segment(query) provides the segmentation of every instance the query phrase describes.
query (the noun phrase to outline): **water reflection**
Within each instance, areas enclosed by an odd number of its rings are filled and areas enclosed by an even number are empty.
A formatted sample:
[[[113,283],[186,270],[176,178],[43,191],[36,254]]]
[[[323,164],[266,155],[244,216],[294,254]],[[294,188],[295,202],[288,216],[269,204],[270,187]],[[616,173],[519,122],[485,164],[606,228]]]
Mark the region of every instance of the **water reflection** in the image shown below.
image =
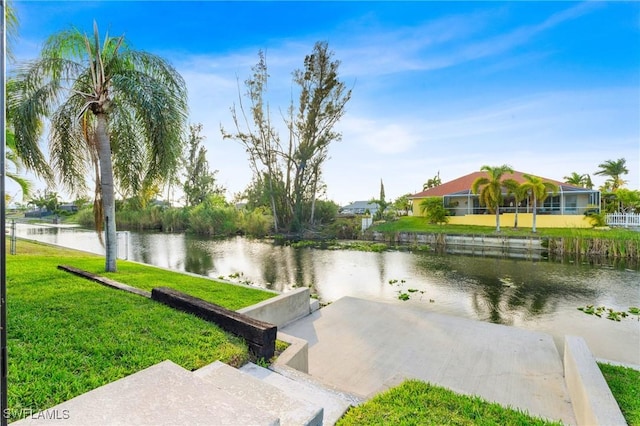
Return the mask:
[[[213,258],[210,251],[207,246],[207,245],[200,241],[193,239],[185,239],[185,270],[191,272],[201,275],[208,275],[214,268]]]
[[[508,325],[513,325],[516,317],[520,317],[524,320],[529,320],[536,316],[555,312],[557,308],[557,301],[563,299],[593,300],[598,294],[593,288],[583,285],[591,279],[578,272],[578,277],[582,276],[584,281],[576,280],[575,272],[563,265],[499,258],[493,258],[426,254],[418,256],[417,267],[424,271],[426,278],[432,273],[445,278],[433,280],[433,284],[448,287],[453,285],[471,295],[472,304],[477,318],[486,321]]]

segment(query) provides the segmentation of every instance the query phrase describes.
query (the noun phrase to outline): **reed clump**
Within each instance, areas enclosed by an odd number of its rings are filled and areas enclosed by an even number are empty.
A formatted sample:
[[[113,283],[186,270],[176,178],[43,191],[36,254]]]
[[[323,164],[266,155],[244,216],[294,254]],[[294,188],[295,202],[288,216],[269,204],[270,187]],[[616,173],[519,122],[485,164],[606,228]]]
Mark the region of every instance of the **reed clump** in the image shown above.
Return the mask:
[[[578,230],[573,230],[572,235],[556,237],[548,237],[547,244],[550,254],[561,256],[571,255],[578,256],[600,256],[610,258],[621,258],[640,259],[640,233],[635,237],[629,234],[622,236],[616,234],[604,236],[599,236],[587,235]]]

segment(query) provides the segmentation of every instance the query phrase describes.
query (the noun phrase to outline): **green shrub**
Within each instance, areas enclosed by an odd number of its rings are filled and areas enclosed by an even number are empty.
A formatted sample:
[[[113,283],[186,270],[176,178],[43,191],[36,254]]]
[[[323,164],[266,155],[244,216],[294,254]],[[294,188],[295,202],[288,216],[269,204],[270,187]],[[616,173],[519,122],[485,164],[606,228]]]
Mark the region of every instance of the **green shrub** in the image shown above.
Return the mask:
[[[185,208],[167,208],[162,211],[161,218],[162,230],[166,232],[172,232],[183,231],[187,229],[189,221],[189,211]]]
[[[426,218],[428,223],[435,224],[448,223],[448,212],[443,205],[443,201],[442,197],[430,197],[425,199],[420,203],[420,207]]]
[[[316,200],[315,205],[314,224],[327,224],[333,222],[335,219],[340,207],[335,202],[328,200]],[[309,203],[308,209],[309,211],[307,212],[309,217],[307,220],[310,218],[311,203]]]
[[[199,235],[218,236],[227,236],[232,235],[240,230],[237,225],[239,213],[235,208],[221,203],[210,200],[206,200],[189,211],[189,230]]]
[[[606,219],[606,213],[602,212],[600,213],[595,213],[585,214],[588,218],[593,227],[602,227],[607,226]]]
[[[160,206],[149,206],[142,210],[134,209],[124,209],[116,212],[116,225],[118,229],[145,230],[158,230],[162,229],[162,222],[161,217],[163,208]]]
[[[326,238],[349,239],[358,239],[361,233],[361,217],[355,217],[353,218],[339,218],[329,225],[323,230],[323,236]]]
[[[259,238],[265,237],[270,232],[273,222],[273,217],[263,208],[257,208],[251,211],[245,210],[240,210],[237,215],[238,221],[237,226],[241,231],[247,235]]]
[[[95,228],[95,220],[92,206],[88,206],[83,208],[76,213],[73,220],[81,226],[88,228]]]

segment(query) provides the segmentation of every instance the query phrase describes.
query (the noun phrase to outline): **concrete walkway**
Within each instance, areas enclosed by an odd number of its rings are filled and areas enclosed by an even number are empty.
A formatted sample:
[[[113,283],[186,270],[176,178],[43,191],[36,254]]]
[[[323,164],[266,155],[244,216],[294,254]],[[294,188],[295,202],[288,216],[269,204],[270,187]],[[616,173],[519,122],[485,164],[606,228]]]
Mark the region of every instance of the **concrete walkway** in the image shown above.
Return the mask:
[[[541,333],[433,313],[423,308],[345,297],[281,330],[285,333],[307,340],[309,344],[309,374],[344,391],[367,397],[396,385],[406,378],[413,378],[444,386],[459,393],[481,396],[485,399],[526,411],[533,415],[561,421],[566,424],[577,424],[563,376],[563,363],[551,336]]]

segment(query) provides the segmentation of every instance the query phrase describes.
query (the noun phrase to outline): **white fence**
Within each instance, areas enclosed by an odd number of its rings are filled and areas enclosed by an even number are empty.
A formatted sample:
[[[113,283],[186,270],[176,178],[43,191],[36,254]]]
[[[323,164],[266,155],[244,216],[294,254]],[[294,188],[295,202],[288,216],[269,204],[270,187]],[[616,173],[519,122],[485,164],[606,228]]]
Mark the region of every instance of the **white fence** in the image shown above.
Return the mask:
[[[606,214],[606,222],[608,226],[638,227],[640,227],[640,214],[624,213],[614,213],[610,214]]]

